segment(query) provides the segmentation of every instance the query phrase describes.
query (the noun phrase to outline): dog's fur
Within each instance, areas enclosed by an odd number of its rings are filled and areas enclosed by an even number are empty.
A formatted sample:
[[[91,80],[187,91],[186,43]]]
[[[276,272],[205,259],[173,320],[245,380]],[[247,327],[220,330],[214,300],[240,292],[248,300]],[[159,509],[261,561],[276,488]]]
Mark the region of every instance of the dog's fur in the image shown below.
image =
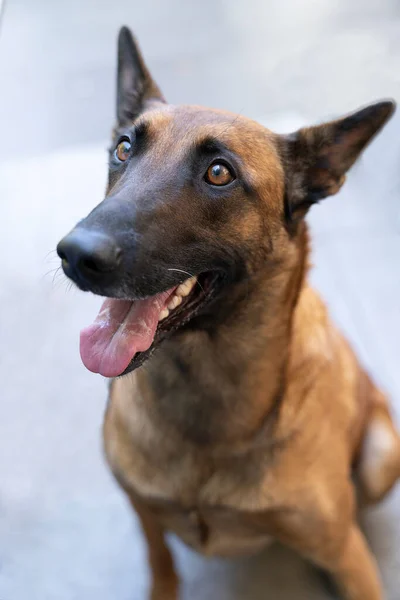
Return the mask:
[[[378,502],[392,487],[400,475],[400,439],[394,427],[386,399],[363,370],[342,335],[333,327],[323,303],[307,282],[309,240],[304,217],[312,204],[340,189],[346,173],[371,139],[390,117],[395,107],[391,101],[377,103],[342,119],[285,136],[276,135],[251,120],[220,111],[167,105],[148,71],[128,29],[123,28],[119,37],[118,120],[114,133],[113,148],[122,132],[135,130],[138,147],[136,158],[122,173],[112,166],[106,200],[89,216],[85,226],[125,228],[128,219],[135,233],[135,253],[122,287],[116,281],[95,292],[120,297],[124,289],[142,296],[169,288],[172,282],[169,266],[197,273],[218,268],[225,274],[215,295],[190,321],[163,340],[150,359],[140,369],[112,381],[104,427],[105,453],[116,479],[125,490],[142,523],[147,540],[152,573],[151,600],[177,600],[178,580],[164,535],[171,530],[193,548],[207,555],[231,555],[258,551],[271,540],[279,540],[329,572],[345,600],[383,600],[383,594],[376,565],[355,519],[355,477],[364,502]],[[217,190],[205,191],[188,166],[199,146],[206,147],[193,161],[202,173],[217,151],[233,161],[239,174],[234,184]],[[127,254],[133,250],[124,241]]]

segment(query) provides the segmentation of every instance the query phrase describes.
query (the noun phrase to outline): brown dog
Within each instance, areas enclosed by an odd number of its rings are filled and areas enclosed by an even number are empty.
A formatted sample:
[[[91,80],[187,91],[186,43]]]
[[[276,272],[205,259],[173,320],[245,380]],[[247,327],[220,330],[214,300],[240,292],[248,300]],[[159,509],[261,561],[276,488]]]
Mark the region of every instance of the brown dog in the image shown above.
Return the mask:
[[[355,519],[354,473],[364,501],[377,502],[390,490],[400,475],[400,440],[393,424],[386,400],[359,365],[347,343],[331,323],[323,303],[307,283],[308,237],[304,218],[311,205],[341,189],[346,174],[366,145],[394,112],[392,101],[379,102],[339,120],[282,137],[243,117],[197,107],[167,105],[151,77],[128,29],[122,28],[119,39],[118,88],[118,120],[113,137],[107,198],[57,246],[66,273],[82,288],[108,297],[95,323],[81,334],[81,355],[87,367],[108,377],[125,376],[113,380],[104,428],[106,455],[113,471],[137,511],[147,538],[153,578],[151,596],[152,600],[177,600],[179,582],[163,534],[172,530],[193,548],[207,555],[229,555],[259,551],[272,539],[283,542],[329,572],[346,600],[382,600],[383,594],[374,560]]]

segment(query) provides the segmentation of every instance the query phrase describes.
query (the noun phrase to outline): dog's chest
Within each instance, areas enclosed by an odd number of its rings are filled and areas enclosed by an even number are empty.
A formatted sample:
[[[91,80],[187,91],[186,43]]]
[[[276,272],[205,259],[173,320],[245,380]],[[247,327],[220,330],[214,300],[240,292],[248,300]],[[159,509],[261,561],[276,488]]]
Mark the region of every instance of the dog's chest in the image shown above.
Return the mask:
[[[233,556],[257,552],[270,543],[271,538],[267,530],[263,530],[254,520],[254,514],[267,510],[274,503],[265,488],[266,478],[260,477],[257,482],[249,483],[246,471],[239,467],[236,471],[226,468],[213,472],[207,479],[202,468],[197,468],[197,461],[183,452],[182,461],[176,460],[172,464],[168,461],[163,462],[159,456],[156,466],[152,461],[125,472],[126,482],[130,488],[144,500],[157,519],[162,523],[166,530],[173,532],[187,544],[199,552],[209,556]]]
[[[131,411],[128,425],[130,433],[126,438],[116,431],[113,422],[111,406],[106,423],[106,453],[113,470],[126,488],[142,498],[166,529],[175,533],[186,543],[203,554],[227,556],[257,552],[271,541],[270,533],[254,523],[254,514],[268,510],[277,503],[271,495],[267,469],[263,466],[263,457],[259,452],[253,462],[252,454],[233,457],[206,458],[206,452],[200,448],[194,448],[184,443],[180,445],[175,437],[173,443],[160,439],[160,431],[144,421],[143,415],[134,417]]]

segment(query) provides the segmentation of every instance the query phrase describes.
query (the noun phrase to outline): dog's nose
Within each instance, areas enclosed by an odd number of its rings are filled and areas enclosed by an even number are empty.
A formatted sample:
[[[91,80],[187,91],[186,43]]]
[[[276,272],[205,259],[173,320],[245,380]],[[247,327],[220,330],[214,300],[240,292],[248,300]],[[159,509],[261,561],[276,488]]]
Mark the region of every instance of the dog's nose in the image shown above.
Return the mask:
[[[108,235],[95,231],[90,231],[77,228],[70,233],[60,241],[57,247],[57,252],[62,261],[62,266],[66,275],[78,283],[82,283],[82,279],[87,282],[93,281],[98,281],[102,275],[116,270],[120,263],[121,255],[121,250],[113,239]]]

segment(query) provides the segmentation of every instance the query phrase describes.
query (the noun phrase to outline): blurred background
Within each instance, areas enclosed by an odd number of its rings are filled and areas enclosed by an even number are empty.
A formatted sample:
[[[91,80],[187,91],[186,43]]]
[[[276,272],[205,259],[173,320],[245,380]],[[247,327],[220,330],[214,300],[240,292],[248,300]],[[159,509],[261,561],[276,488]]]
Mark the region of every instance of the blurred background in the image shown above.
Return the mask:
[[[114,116],[116,37],[119,26],[127,23],[137,35],[150,69],[168,99],[174,103],[194,103],[224,108],[250,116],[278,131],[289,131],[300,126],[344,113],[383,96],[400,100],[400,5],[398,0],[147,0],[7,0],[0,15],[0,375],[0,600],[56,600],[93,599],[142,600],[147,586],[147,566],[139,526],[103,463],[100,431],[106,396],[106,381],[86,371],[79,360],[78,331],[95,317],[100,300],[71,289],[56,269],[59,264],[54,252],[57,241],[102,198],[106,175],[106,148]],[[342,192],[314,209],[310,218],[314,240],[313,280],[329,304],[332,313],[380,384],[390,393],[398,422],[400,417],[399,335],[400,331],[400,117],[396,115],[354,168]],[[182,599],[257,600],[321,600],[330,598],[313,569],[284,548],[274,547],[256,558],[230,562],[202,559],[172,540],[184,581]],[[384,504],[363,516],[365,528],[383,574],[388,600],[398,600],[400,584],[400,488]]]

